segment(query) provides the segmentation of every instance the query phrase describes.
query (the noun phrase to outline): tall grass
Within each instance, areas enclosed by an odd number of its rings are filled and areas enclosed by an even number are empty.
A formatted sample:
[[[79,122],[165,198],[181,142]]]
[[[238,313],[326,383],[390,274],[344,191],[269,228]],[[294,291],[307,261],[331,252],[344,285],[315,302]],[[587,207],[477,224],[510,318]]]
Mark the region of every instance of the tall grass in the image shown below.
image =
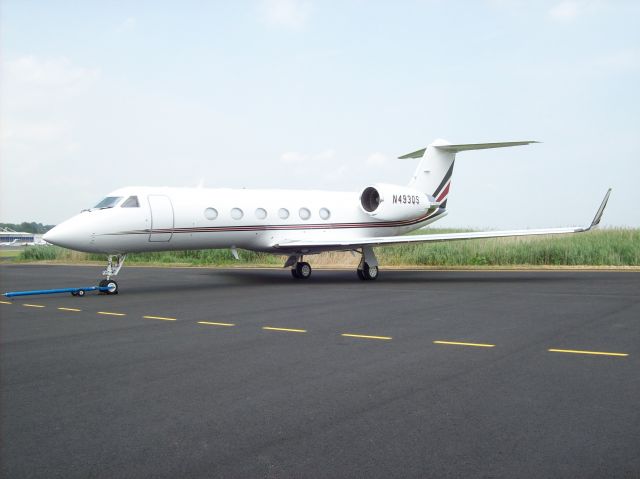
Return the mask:
[[[381,265],[456,266],[561,265],[614,266],[640,266],[640,229],[605,229],[582,234],[563,236],[528,237],[454,241],[381,247],[375,250]],[[246,251],[240,251],[240,260],[236,261],[228,250],[193,250],[185,251],[129,254],[126,264],[233,265],[282,265],[285,260],[282,256]],[[27,247],[19,257],[19,261],[57,261],[62,262],[105,261],[105,256],[73,252],[59,247]],[[348,253],[327,253],[312,257],[311,263],[318,265],[339,265],[350,266],[358,263],[359,257],[354,257]],[[422,230],[419,234],[452,232],[456,230]]]
[[[378,256],[382,264],[403,265],[409,264],[435,266],[456,266],[479,265],[495,266],[512,265],[578,265],[601,266],[640,266],[640,230],[624,229],[606,229],[582,234],[558,236],[500,238],[481,240],[455,241],[379,248]]]
[[[234,259],[229,250],[210,249],[212,250],[195,250],[141,253],[134,253],[127,255],[127,264],[173,264],[196,265],[265,264],[281,264],[281,257],[274,255],[249,251],[240,251],[240,261]],[[22,251],[18,259],[22,261],[46,261],[69,262],[106,262],[106,255],[81,253],[55,246],[32,246]]]

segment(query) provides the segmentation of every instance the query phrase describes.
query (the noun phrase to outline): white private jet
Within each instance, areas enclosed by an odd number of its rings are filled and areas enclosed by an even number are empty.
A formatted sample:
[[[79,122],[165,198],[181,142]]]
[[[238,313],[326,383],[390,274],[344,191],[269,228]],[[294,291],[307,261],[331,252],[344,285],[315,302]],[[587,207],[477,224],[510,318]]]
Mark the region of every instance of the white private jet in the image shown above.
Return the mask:
[[[354,251],[362,255],[357,271],[360,280],[375,280],[378,276],[378,262],[372,248],[376,246],[441,241],[516,236],[577,233],[589,231],[598,225],[610,194],[608,190],[591,224],[581,227],[420,235],[403,235],[445,217],[455,155],[463,151],[516,146],[537,143],[532,141],[472,144],[451,144],[443,140],[437,140],[427,147],[399,157],[421,159],[408,186],[378,183],[356,192],[339,192],[312,190],[261,190],[151,187],[126,187],[112,192],[92,209],[86,210],[55,227],[43,236],[44,241],[75,250],[106,254],[109,260],[100,285],[112,294],[118,293],[118,284],[112,279],[120,271],[127,253],[155,251],[226,248],[238,259],[237,248],[289,256],[283,267],[290,267],[293,278],[308,279],[313,271],[303,256],[329,251]]]

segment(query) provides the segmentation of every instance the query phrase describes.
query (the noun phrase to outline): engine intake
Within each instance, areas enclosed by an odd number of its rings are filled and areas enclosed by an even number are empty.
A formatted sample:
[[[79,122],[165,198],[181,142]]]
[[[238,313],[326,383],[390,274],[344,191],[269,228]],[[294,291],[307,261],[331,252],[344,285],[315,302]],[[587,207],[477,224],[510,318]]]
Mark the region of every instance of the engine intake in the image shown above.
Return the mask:
[[[361,196],[361,204],[364,210],[371,213],[375,211],[379,207],[380,203],[380,195],[377,189],[373,187],[366,187]]]

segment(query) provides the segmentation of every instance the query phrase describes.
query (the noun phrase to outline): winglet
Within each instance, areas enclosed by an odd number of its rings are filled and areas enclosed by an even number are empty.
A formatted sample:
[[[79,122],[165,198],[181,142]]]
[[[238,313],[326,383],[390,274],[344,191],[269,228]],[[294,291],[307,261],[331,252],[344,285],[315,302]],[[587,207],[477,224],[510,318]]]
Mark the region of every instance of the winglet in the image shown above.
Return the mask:
[[[589,230],[590,230],[598,226],[600,222],[603,215],[603,213],[607,204],[610,194],[612,190],[613,189],[609,188],[599,208],[588,229]]]

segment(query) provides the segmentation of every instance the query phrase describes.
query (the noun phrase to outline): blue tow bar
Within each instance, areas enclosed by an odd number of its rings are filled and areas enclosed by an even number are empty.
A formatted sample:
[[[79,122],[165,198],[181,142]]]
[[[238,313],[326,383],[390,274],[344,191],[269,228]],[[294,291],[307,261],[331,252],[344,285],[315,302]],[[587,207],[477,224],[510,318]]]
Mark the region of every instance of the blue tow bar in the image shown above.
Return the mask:
[[[92,287],[72,288],[51,289],[45,290],[19,291],[20,292],[7,292],[3,294],[6,297],[15,297],[22,296],[41,295],[51,294],[66,293],[70,293],[75,296],[84,296],[85,292],[92,291],[109,292],[109,287],[104,286],[90,286]]]

